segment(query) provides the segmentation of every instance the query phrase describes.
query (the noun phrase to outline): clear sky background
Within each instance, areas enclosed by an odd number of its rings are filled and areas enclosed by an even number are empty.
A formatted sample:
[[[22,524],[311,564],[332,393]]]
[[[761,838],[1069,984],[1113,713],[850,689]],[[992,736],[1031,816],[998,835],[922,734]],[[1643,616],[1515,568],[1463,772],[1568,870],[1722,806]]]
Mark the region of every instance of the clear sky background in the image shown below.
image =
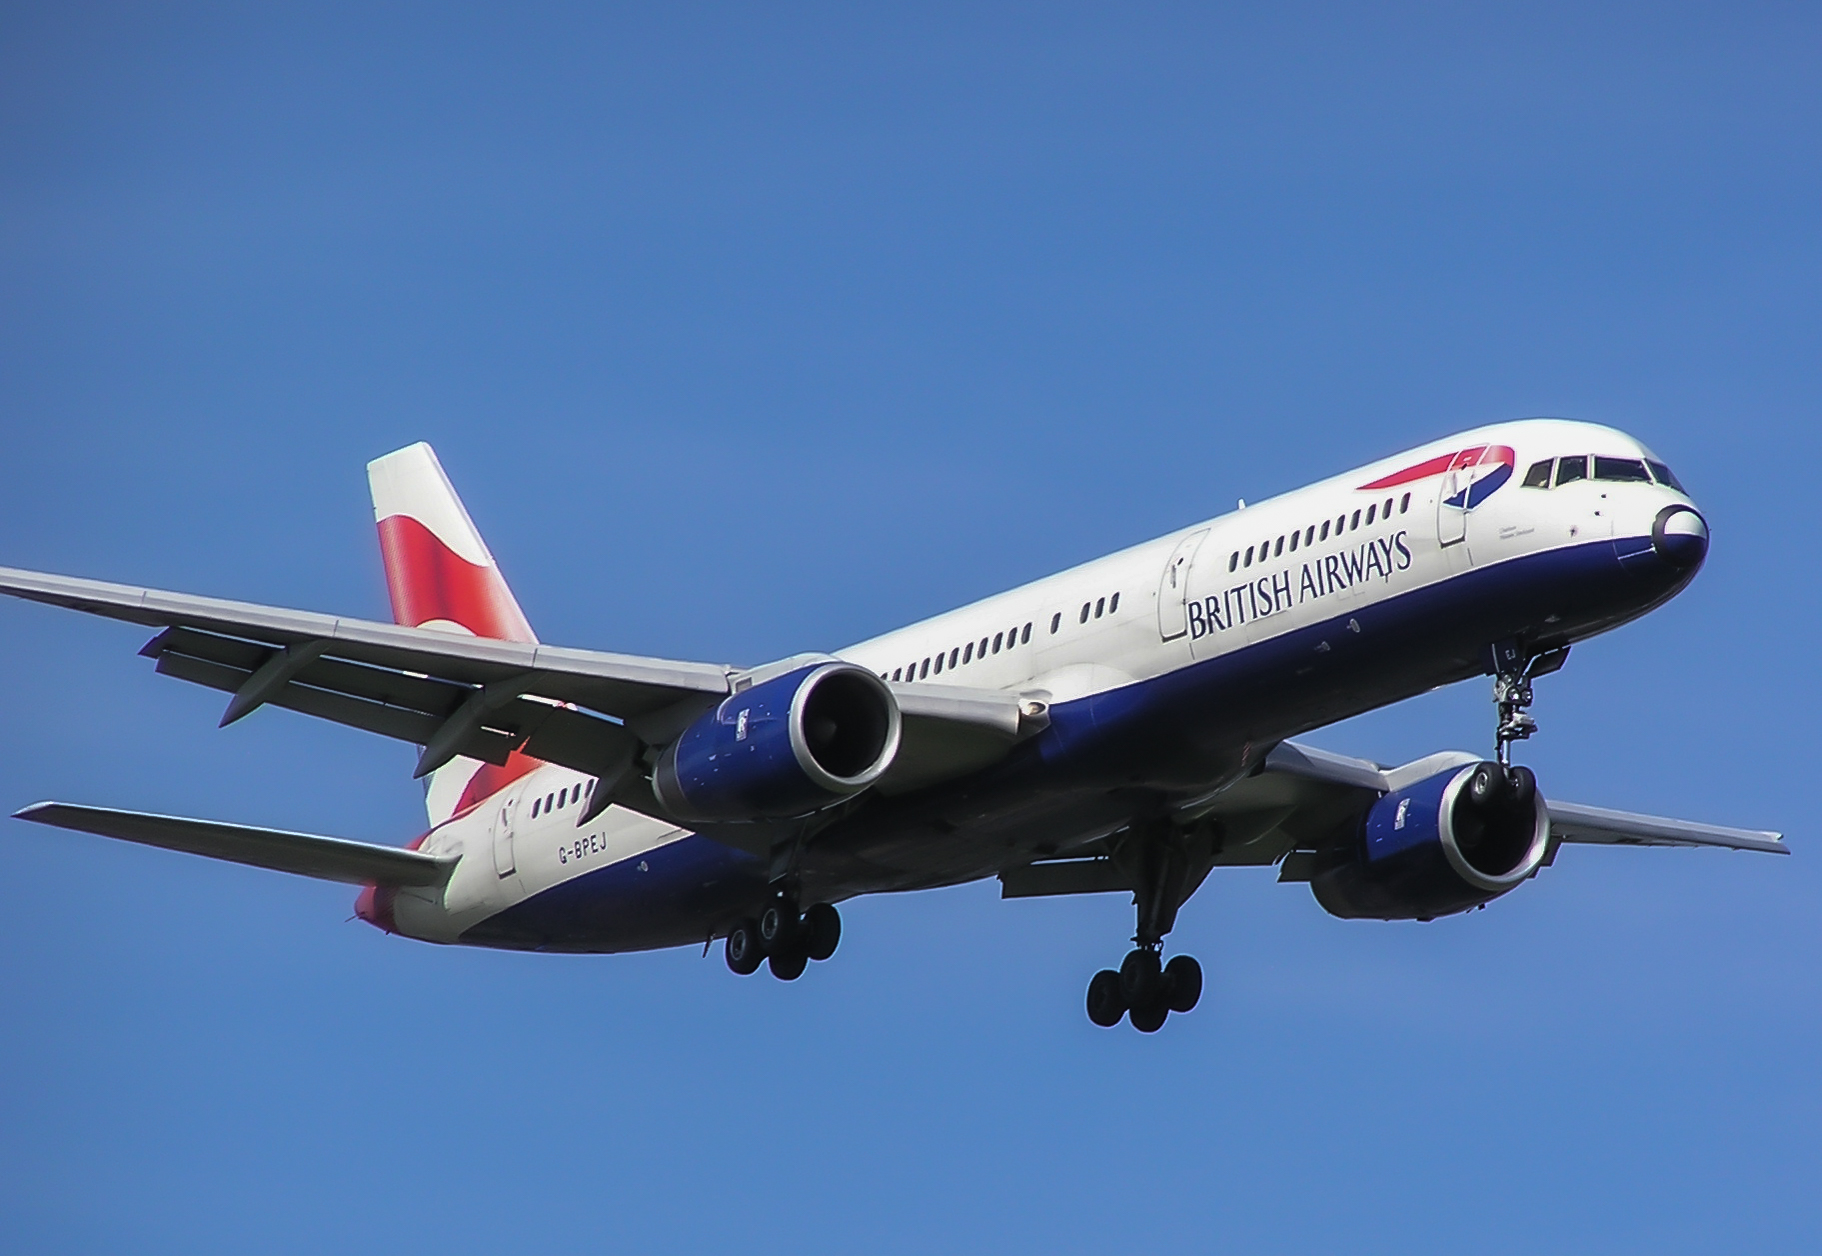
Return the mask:
[[[1715,531],[1709,567],[1675,604],[1576,653],[1538,692],[1542,735],[1521,751],[1554,797],[1789,831],[1793,856],[1581,848],[1489,910],[1426,925],[1338,922],[1266,870],[1218,872],[1187,907],[1172,941],[1209,971],[1203,1006],[1152,1037],[1091,1027],[1081,1009],[1086,978],[1124,953],[1132,916],[1120,896],[1000,903],[993,884],[850,903],[841,953],[794,984],[729,975],[717,952],[555,958],[430,947],[350,923],[352,889],[0,822],[0,1247],[17,1252],[727,1251],[1774,1252],[1822,1247],[1822,846],[1817,845],[1817,517],[1822,131],[1814,6],[941,6],[7,6],[0,14],[0,562],[380,619],[387,609],[362,464],[411,440],[433,441],[542,637],[563,644],[745,663],[844,644],[1465,426],[1543,413],[1611,423],[1643,437],[1687,482]],[[57,797],[403,843],[423,827],[410,748],[273,709],[217,732],[221,696],[154,676],[137,629],[12,602],[0,606],[0,805]],[[1313,744],[1388,760],[1491,743],[1489,687],[1479,680],[1312,736]]]

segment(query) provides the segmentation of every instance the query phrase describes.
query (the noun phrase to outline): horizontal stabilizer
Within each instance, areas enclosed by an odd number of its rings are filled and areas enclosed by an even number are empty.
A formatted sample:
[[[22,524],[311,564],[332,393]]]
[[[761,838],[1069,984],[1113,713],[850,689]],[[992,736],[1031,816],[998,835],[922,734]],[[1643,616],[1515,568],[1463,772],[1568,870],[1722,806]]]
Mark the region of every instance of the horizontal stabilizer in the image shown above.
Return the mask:
[[[446,879],[455,862],[406,849],[286,831],[53,802],[39,802],[14,814],[18,819],[269,869],[345,883],[402,886],[440,885]]]

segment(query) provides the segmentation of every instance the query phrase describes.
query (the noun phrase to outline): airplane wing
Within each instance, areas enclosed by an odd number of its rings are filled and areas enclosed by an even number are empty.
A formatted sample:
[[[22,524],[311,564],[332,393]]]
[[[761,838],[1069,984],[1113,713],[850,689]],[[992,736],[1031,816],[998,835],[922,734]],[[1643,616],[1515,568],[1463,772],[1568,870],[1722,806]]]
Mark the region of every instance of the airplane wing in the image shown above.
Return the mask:
[[[1704,846],[1782,854],[1789,853],[1780,833],[1736,828],[1633,813],[1553,800],[1546,795],[1552,838],[1556,843],[1574,843],[1658,846]],[[1479,756],[1460,751],[1442,752],[1394,769],[1288,742],[1277,746],[1267,757],[1264,776],[1274,774],[1328,786],[1380,793],[1396,790],[1440,771],[1478,761]]]
[[[44,801],[15,813],[15,818],[228,861],[344,883],[401,886],[441,885],[456,862],[411,850],[293,832]]]
[[[695,718],[734,690],[741,668],[497,640],[0,567],[0,593],[162,629],[141,651],[165,674],[232,694],[221,723],[231,723],[264,704],[283,707],[422,746],[419,776],[460,755],[501,765],[513,750],[605,779],[620,777],[645,745],[665,745]],[[938,685],[893,686],[905,722],[900,757],[881,787],[897,793],[985,766],[1044,721],[1042,706],[1006,693]]]
[[[1208,859],[1208,866],[1279,864],[1281,881],[1309,880],[1316,851],[1359,823],[1362,813],[1377,797],[1447,770],[1480,761],[1481,755],[1447,750],[1395,768],[1286,741],[1269,752],[1262,769],[1183,811],[1185,821],[1213,818],[1220,822],[1223,842]],[[1780,833],[1719,826],[1556,801],[1546,797],[1552,843],[1547,864],[1562,843],[1711,847],[1784,854],[1789,852]],[[1131,890],[1130,882],[1106,854],[1091,847],[1062,858],[1005,870],[1000,876],[1004,898]]]

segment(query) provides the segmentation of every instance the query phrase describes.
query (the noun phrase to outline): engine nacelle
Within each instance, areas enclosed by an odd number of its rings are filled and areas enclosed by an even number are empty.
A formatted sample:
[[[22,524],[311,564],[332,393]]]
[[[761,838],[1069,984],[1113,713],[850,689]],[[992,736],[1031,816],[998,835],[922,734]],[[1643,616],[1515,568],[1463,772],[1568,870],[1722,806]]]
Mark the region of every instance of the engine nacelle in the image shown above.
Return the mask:
[[[1407,788],[1384,795],[1368,810],[1355,842],[1325,858],[1310,885],[1318,901],[1330,913],[1341,918],[1426,919],[1467,910],[1506,893],[1533,874],[1547,855],[1549,834],[1548,810],[1528,771],[1518,768],[1523,777],[1504,778],[1497,764],[1482,763],[1439,773]],[[1482,773],[1478,789],[1471,783]]]
[[[658,800],[679,819],[730,822],[785,818],[812,813],[854,795],[877,780],[893,762],[901,740],[901,715],[891,692],[875,674],[849,663],[831,662],[807,666],[753,686],[730,697],[692,724],[665,750],[654,769],[653,784]]]

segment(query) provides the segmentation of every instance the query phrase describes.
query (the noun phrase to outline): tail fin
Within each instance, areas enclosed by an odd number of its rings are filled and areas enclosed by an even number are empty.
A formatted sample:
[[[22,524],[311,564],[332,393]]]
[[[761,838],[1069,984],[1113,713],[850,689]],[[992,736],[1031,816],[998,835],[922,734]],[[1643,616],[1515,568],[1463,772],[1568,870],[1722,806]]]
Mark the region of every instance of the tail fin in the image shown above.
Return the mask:
[[[369,481],[394,619],[398,624],[533,644],[536,636],[429,444],[419,442],[368,463]],[[515,752],[502,769],[461,757],[432,773],[427,782],[426,804],[433,827],[486,798],[538,764]]]
[[[534,643],[537,639],[481,537],[428,443],[417,443],[368,463],[371,491],[395,623],[445,629],[493,639]]]

